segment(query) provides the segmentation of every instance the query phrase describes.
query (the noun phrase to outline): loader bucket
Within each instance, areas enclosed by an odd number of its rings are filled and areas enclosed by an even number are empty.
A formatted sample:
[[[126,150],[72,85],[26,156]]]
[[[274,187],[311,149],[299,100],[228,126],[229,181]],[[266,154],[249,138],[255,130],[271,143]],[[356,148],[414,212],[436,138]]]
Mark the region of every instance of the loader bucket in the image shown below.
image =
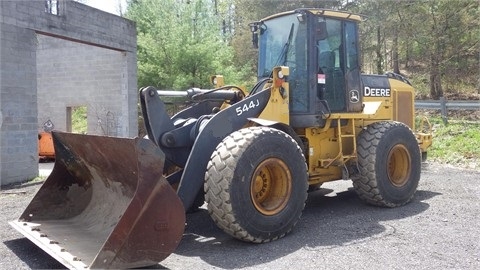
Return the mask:
[[[12,226],[57,260],[69,268],[76,269],[99,268],[130,268],[157,264],[171,254],[180,242],[185,226],[185,213],[182,203],[176,193],[162,175],[164,162],[164,153],[149,140],[106,137],[54,132],[53,137],[56,156],[56,161],[52,172],[18,220],[10,222]]]

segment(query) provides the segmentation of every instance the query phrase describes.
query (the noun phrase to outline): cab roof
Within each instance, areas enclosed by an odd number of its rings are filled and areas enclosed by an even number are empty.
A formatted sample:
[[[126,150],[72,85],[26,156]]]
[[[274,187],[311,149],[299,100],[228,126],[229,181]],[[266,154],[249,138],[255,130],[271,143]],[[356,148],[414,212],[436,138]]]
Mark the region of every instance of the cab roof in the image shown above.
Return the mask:
[[[274,14],[263,19],[260,21],[266,21],[274,18],[283,16],[296,13],[309,12],[315,15],[330,17],[347,20],[351,20],[359,22],[363,21],[366,19],[364,16],[357,14],[345,11],[341,11],[325,9],[311,8],[300,8],[302,9],[298,9],[280,13]]]

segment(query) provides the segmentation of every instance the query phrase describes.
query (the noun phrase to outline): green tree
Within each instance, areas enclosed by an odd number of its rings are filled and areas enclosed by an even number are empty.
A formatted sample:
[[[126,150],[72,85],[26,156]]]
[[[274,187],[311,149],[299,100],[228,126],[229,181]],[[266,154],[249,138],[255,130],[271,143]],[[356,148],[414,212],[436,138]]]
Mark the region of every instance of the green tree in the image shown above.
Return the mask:
[[[381,73],[385,70],[392,70],[399,73],[402,69],[416,77],[425,77],[428,83],[430,97],[435,99],[443,96],[446,84],[448,92],[455,91],[466,86],[472,88],[478,82],[479,44],[480,28],[479,19],[479,1],[461,0],[356,0],[354,7],[354,11],[367,15],[369,19],[361,25],[362,37],[362,47],[364,55],[364,69],[371,70]]]
[[[190,0],[186,1],[174,0],[137,0],[128,2],[126,17],[136,22],[138,35],[138,82],[140,86],[152,85],[162,89],[184,89],[188,87],[210,87],[209,80],[210,75],[222,73],[226,76],[228,81],[238,80],[242,78],[244,69],[240,68],[232,68],[233,50],[225,41],[221,31],[221,20],[216,16],[214,2],[207,0]]]
[[[460,0],[430,0],[426,1],[413,1],[403,9],[404,16],[410,23],[405,27],[410,29],[413,52],[412,57],[427,68],[424,72],[428,74],[430,94],[431,98],[438,98],[444,95],[446,84],[448,92],[457,91],[467,85],[475,85],[475,81],[479,74],[479,50],[480,24],[478,18],[480,14],[478,1]],[[417,27],[414,22],[421,22]]]

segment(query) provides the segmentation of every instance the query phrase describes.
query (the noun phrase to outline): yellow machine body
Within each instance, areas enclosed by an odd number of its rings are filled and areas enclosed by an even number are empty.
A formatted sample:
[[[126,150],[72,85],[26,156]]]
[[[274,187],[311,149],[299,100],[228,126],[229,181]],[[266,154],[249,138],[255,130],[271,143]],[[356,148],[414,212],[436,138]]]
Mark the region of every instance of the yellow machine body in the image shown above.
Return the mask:
[[[248,94],[240,87],[225,84],[223,76],[218,75],[211,78],[215,88],[206,90],[194,88],[183,91],[167,91],[148,87],[140,89],[140,104],[148,138],[119,138],[52,132],[56,162],[52,172],[21,216],[10,224],[34,243],[60,262],[71,269],[142,267],[158,263],[171,254],[180,242],[185,224],[185,214],[206,203],[211,218],[225,233],[245,242],[263,243],[279,239],[289,233],[299,221],[307,199],[307,190],[316,190],[324,182],[350,178],[356,192],[365,203],[393,208],[408,203],[414,195],[420,178],[420,163],[432,142],[431,129],[424,119],[419,127],[415,127],[414,90],[409,81],[399,74],[373,75],[360,74],[358,28],[361,16],[346,12],[317,9],[300,9],[271,16],[251,24],[253,43],[259,45],[258,81]],[[188,101],[180,112],[170,116],[162,97],[182,97]]]

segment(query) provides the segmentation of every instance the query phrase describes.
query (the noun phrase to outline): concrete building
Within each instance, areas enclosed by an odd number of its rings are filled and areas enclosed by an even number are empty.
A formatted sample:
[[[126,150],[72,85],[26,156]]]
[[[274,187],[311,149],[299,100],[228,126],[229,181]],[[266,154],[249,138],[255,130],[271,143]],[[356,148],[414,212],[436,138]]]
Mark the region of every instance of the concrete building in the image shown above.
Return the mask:
[[[28,180],[38,175],[38,132],[43,130],[43,124],[48,121],[54,124],[57,131],[72,131],[71,115],[75,108],[84,107],[87,111],[88,134],[93,134],[126,137],[135,137],[138,131],[137,114],[136,47],[136,35],[135,24],[131,21],[87,6],[70,0],[33,0],[29,1],[1,0],[0,6],[0,185]]]

